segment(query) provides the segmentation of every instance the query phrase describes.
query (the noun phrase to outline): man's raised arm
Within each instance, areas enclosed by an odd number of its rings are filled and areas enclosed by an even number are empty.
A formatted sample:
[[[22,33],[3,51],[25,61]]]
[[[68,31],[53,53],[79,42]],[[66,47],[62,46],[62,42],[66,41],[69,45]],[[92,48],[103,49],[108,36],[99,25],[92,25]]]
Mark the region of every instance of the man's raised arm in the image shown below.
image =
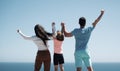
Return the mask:
[[[98,18],[94,21],[92,25],[93,25],[94,28],[96,25],[100,20],[104,13],[104,10],[101,10],[101,13]]]

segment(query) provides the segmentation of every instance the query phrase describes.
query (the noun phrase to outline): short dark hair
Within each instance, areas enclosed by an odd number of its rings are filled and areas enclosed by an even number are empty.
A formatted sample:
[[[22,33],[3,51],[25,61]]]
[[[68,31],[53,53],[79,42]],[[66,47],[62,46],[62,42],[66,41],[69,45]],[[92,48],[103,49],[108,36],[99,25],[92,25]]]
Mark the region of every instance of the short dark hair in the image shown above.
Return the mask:
[[[81,27],[84,27],[86,23],[86,21],[85,17],[81,17],[80,19],[79,17],[79,23]]]

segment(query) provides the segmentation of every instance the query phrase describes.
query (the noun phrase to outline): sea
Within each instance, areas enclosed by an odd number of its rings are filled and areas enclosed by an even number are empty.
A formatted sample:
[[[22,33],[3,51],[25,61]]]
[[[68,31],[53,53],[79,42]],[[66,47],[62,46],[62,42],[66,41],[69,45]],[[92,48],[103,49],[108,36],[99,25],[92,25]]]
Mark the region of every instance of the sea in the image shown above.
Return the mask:
[[[15,63],[11,62],[0,62],[0,71],[34,71],[34,63],[25,63],[13,62]],[[94,71],[120,71],[120,63],[93,63],[93,67]],[[75,64],[73,63],[65,63],[64,66],[64,71],[76,71],[75,66]],[[83,65],[82,71],[87,71],[86,67]],[[51,66],[51,71],[54,71],[54,67],[52,63]],[[43,65],[40,71],[45,71],[43,69]]]

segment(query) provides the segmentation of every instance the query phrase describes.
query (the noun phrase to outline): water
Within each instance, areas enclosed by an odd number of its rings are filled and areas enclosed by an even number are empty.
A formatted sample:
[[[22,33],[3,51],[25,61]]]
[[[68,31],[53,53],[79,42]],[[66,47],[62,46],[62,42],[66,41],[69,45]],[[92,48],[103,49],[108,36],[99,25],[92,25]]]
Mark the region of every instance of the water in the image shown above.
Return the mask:
[[[34,63],[0,63],[0,71],[34,71]],[[120,71],[120,63],[93,63],[93,65],[94,71]],[[75,68],[74,63],[65,63],[64,67],[65,69],[65,71],[75,71]],[[54,68],[52,63],[51,66],[51,71],[55,71],[52,69]],[[84,67],[86,66],[83,66],[83,71],[87,71],[88,70]],[[41,71],[45,71],[43,69],[43,66],[41,70]]]

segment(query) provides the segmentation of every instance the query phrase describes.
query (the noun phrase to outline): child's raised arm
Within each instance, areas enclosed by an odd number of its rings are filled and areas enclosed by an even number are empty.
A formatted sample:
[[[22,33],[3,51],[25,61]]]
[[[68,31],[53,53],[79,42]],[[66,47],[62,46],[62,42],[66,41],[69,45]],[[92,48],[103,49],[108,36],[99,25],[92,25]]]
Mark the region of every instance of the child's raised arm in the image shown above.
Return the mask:
[[[62,21],[61,23],[61,31],[62,35],[64,32],[64,28],[63,27],[64,23]]]
[[[55,23],[54,21],[52,24],[52,31],[54,37],[55,35],[55,30],[56,32]]]

